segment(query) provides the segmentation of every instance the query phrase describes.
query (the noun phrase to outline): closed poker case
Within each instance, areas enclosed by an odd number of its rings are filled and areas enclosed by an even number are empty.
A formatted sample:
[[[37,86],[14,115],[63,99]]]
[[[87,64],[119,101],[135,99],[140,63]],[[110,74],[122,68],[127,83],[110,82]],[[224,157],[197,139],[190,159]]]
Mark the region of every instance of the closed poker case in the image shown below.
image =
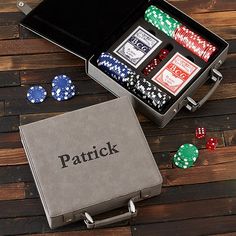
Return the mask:
[[[162,183],[162,178],[151,151],[149,147],[130,101],[126,96],[103,103],[19,127],[21,138],[48,221],[50,227],[54,228],[84,219],[88,228],[94,228],[124,220],[128,220],[137,214],[134,203],[160,194]],[[127,206],[127,210],[123,209],[122,214],[103,219],[95,220],[96,215],[122,206]]]
[[[119,1],[119,3],[114,5],[112,1],[104,0],[97,2],[82,1],[78,2],[72,0],[65,2],[61,0],[45,0],[25,17],[21,23],[21,25],[76,55],[84,59],[86,63],[86,70],[89,76],[108,90],[115,95],[119,97],[125,96],[129,97],[135,109],[140,111],[156,123],[160,127],[164,127],[179,111],[183,106],[193,112],[200,108],[208,99],[220,83],[222,76],[217,70],[222,64],[226,58],[229,45],[221,38],[206,28],[166,1],[164,0],[141,0]],[[110,52],[116,57],[114,50],[134,29],[141,26],[162,41],[162,48],[171,44],[172,49],[169,56],[173,57],[175,53],[179,53],[193,62],[201,69],[181,91],[178,95],[172,97],[171,101],[161,111],[157,110],[129,91],[102,71],[97,64],[97,59],[102,52]],[[150,5],[154,5],[162,10],[192,30],[199,35],[208,40],[217,47],[217,50],[207,63],[169,37],[149,23],[143,19],[145,11]],[[212,81],[212,86],[207,94],[199,101],[195,101],[192,97],[196,91],[208,80]],[[161,48],[155,51],[143,62],[142,66],[148,62],[157,52]],[[168,61],[163,62],[156,68],[156,72],[162,68]],[[135,69],[135,72],[141,74],[141,67]],[[128,64],[121,58],[117,58],[122,62]],[[152,77],[147,77],[150,81]]]

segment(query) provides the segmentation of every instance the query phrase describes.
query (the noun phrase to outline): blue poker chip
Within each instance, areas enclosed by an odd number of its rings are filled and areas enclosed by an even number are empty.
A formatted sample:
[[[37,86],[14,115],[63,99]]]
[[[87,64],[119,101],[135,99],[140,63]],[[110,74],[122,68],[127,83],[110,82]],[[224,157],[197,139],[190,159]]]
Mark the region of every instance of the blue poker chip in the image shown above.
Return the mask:
[[[98,67],[108,75],[114,79],[120,82],[122,82],[123,79],[131,75],[133,75],[136,73],[133,71],[124,64],[114,57],[109,53],[102,53],[99,57],[97,61]]]
[[[76,95],[76,93],[75,86],[71,86],[70,90],[68,91],[61,91],[53,89],[52,88],[52,92],[51,93],[53,98],[58,101],[65,101],[70,99]]]
[[[40,103],[42,103],[45,99],[47,95],[47,93],[45,89],[41,86],[33,86],[31,87],[30,87],[27,93],[27,98],[30,102],[35,104]]]
[[[52,81],[52,87],[57,90],[59,89],[63,91],[69,91],[70,89],[71,84],[72,86],[72,81],[69,76],[63,75],[57,75],[57,77],[56,75]]]

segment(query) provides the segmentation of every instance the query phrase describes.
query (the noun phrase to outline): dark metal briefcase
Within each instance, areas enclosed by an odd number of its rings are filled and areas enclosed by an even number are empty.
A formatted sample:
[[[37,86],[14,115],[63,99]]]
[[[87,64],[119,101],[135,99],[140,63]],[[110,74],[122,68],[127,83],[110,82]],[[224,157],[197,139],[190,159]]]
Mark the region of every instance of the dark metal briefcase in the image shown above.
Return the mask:
[[[160,127],[164,127],[178,112],[184,106],[193,113],[205,103],[221,82],[222,76],[217,70],[222,64],[227,56],[228,46],[227,42],[164,0],[134,0],[114,2],[109,0],[104,0],[92,2],[88,1],[78,1],[46,0],[33,10],[22,1],[18,2],[18,7],[28,15],[21,21],[21,25],[85,60],[88,75],[118,97],[126,95],[131,99],[133,106],[154,121]],[[192,96],[200,86],[208,80],[212,81],[212,87],[202,100],[198,101],[193,100]],[[160,52],[168,53],[165,59]]]

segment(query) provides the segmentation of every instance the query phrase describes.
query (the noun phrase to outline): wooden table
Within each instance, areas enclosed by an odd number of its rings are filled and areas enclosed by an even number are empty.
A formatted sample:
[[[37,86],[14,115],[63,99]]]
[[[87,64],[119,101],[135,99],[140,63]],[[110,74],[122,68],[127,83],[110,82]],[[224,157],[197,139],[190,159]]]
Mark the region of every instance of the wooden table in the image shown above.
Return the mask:
[[[236,79],[236,0],[171,0],[172,3],[215,32],[230,42],[230,54],[226,62],[221,69],[224,79],[220,87],[203,108],[195,113],[190,113],[185,110],[181,111],[173,121],[164,129],[158,129],[155,124],[139,114],[141,124],[162,174],[164,181],[163,191],[160,196],[138,204],[139,215],[130,222],[123,222],[110,228],[92,231],[87,231],[81,222],[53,231],[49,229],[41,203],[20,140],[18,129],[20,124],[24,124],[65,112],[95,104],[114,98],[111,94],[94,82],[85,74],[83,61],[27,31],[17,25],[24,15],[17,10],[15,4],[16,0],[0,0],[0,235],[34,234],[39,233],[47,235],[52,232],[56,235],[101,236],[120,236],[195,235],[236,235]],[[60,103],[50,98],[40,105],[30,105],[25,98],[27,89],[33,84],[40,84],[44,86],[50,91],[50,83],[53,76],[61,73],[65,73],[72,77],[79,89],[80,95],[70,101]],[[173,166],[171,160],[172,155],[182,143],[195,143],[200,149],[200,157],[195,167],[187,170],[178,169]],[[194,136],[195,128],[201,126],[206,127],[208,136],[218,137],[219,143],[216,151],[210,152],[205,149],[205,140],[197,141]],[[204,95],[209,88],[206,84],[195,96],[200,97]],[[33,6],[38,4],[40,0],[30,0],[27,2]]]

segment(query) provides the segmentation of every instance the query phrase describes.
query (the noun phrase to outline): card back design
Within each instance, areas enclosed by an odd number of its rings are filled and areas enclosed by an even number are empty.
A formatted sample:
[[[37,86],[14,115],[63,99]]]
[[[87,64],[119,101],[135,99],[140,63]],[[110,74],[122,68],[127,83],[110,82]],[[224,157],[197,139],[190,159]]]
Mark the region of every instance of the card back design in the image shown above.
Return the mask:
[[[161,86],[175,96],[179,94],[182,90],[194,77],[199,71],[201,68],[179,53],[176,53],[166,64],[152,79],[152,81],[153,81]]]
[[[145,60],[162,42],[162,41],[154,36],[143,28],[139,26],[114,50],[114,54],[115,53],[124,60],[128,63],[132,65],[133,67],[138,68]]]

